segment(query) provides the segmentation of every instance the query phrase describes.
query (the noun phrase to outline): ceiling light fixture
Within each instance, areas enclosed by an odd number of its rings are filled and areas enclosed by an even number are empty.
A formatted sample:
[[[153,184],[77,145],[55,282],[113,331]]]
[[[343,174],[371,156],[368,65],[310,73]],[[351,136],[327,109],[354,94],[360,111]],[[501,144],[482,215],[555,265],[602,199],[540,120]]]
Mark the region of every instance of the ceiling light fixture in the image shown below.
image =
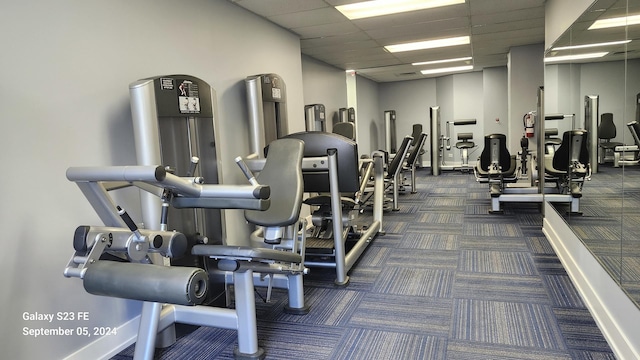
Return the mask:
[[[425,65],[429,65],[436,64],[453,62],[464,61],[472,60],[472,57],[460,57],[462,58],[457,58],[438,60],[422,62],[417,62],[411,64],[415,66]]]
[[[470,36],[461,36],[459,37],[445,38],[441,39],[422,41],[410,43],[398,44],[385,46],[384,48],[391,53],[398,52],[410,51],[435,48],[452,46],[470,44]]]
[[[464,66],[452,67],[435,69],[423,70],[420,72],[424,75],[427,75],[440,73],[455,72],[459,72],[463,71],[472,70],[474,66],[470,65],[466,65],[468,66]]]
[[[605,19],[597,20],[587,29],[590,30],[616,27],[618,27],[629,25],[636,25],[640,24],[640,14],[632,15],[620,17]]]
[[[351,20],[378,16],[433,8],[465,3],[465,0],[375,0],[337,6],[335,8]]]
[[[576,49],[580,49],[594,47],[598,47],[609,46],[625,44],[629,43],[633,40],[621,40],[623,41],[618,41],[599,43],[590,44],[576,45],[560,47],[552,48],[552,51],[569,50]]]
[[[602,57],[608,54],[608,52],[598,52],[594,53],[589,53],[573,55],[560,56],[546,57],[544,60],[545,63],[556,62],[568,61],[577,60],[597,58]]]

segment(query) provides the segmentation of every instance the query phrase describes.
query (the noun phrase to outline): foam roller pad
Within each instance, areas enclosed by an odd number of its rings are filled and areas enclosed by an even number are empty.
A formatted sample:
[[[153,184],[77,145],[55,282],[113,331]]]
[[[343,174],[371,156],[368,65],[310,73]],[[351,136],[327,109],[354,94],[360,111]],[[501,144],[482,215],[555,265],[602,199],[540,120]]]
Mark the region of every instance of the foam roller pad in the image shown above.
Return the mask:
[[[197,305],[202,303],[205,298],[208,284],[208,275],[203,269],[190,267],[171,267],[148,264],[126,263],[107,261],[99,261],[87,267],[83,282],[85,290],[90,294],[145,301],[182,305]]]

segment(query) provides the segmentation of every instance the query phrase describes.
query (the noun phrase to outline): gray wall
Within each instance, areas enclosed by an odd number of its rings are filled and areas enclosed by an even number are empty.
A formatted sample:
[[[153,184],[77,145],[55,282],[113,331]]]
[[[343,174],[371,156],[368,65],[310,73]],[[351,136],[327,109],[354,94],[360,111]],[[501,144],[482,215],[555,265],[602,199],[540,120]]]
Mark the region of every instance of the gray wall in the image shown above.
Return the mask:
[[[544,66],[543,61],[544,53],[543,44],[538,45],[530,45],[511,48],[508,57],[508,108],[511,127],[506,135],[510,150],[513,152],[520,149],[520,140],[523,135],[523,128],[522,119],[525,113],[537,110],[537,94],[539,87],[544,85]],[[535,150],[536,138],[541,134],[535,134],[534,137],[529,139],[530,144],[528,149]]]
[[[599,95],[599,110],[600,114],[608,112],[613,113],[618,135],[612,140],[632,145],[634,143],[626,124],[636,118],[636,96],[640,91],[640,83],[632,81],[626,81],[626,89],[619,84],[625,84],[625,78],[630,79],[638,78],[640,71],[640,59],[634,59],[626,62],[621,61],[588,63],[584,64],[546,65],[545,70],[545,90],[545,105],[548,113],[575,113],[576,119],[574,123],[567,121],[546,122],[547,127],[558,127],[560,132],[569,130],[573,128],[584,128],[584,97],[588,95]]]
[[[357,137],[359,155],[369,155],[373,151],[384,148],[384,123],[383,114],[379,107],[378,101],[379,97],[379,84],[360,76],[356,76],[357,104],[355,107],[356,115]]]
[[[399,144],[401,137],[412,134],[412,124],[422,124],[424,132],[428,134],[427,142],[437,141],[437,136],[432,136],[430,122],[430,106],[440,106],[441,126],[442,135],[445,134],[446,122],[465,119],[476,119],[477,125],[450,126],[451,150],[445,151],[446,161],[451,164],[460,163],[460,151],[455,148],[458,132],[472,132],[477,147],[469,152],[470,165],[480,155],[483,145],[483,136],[488,133],[498,132],[507,133],[509,122],[507,115],[507,70],[504,66],[477,72],[451,75],[429,79],[379,84],[379,117],[386,110],[396,110],[397,118],[396,130]],[[423,159],[424,166],[430,165],[430,146],[426,144]],[[381,127],[381,141],[380,145],[384,145],[384,127]],[[496,117],[501,121],[496,123]]]
[[[325,105],[326,115],[328,121],[327,126],[327,131],[332,131],[332,121],[338,122],[339,118],[338,109],[347,107],[347,93],[346,86],[345,71],[304,55],[302,57],[302,72],[304,92],[304,105],[317,104],[321,104]]]
[[[5,359],[60,359],[97,339],[74,336],[44,336],[36,338],[22,335],[23,328],[75,328],[79,326],[121,326],[139,313],[137,303],[87,295],[78,279],[65,279],[61,272],[72,254],[72,233],[80,224],[101,224],[76,186],[65,179],[65,171],[69,166],[135,164],[135,158],[127,84],[141,78],[165,74],[187,73],[204,79],[217,91],[218,109],[222,132],[223,181],[245,183],[232,161],[235,156],[248,153],[244,78],[248,75],[271,72],[281,75],[287,84],[290,131],[304,130],[300,44],[296,36],[226,1],[218,0],[197,0],[186,2],[152,0],[95,2],[62,0],[53,2],[4,2],[0,7],[0,41],[5,49],[0,56],[3,84],[0,88],[0,118],[4,127],[0,150],[0,161],[7,172],[1,181],[4,195],[0,207],[0,220],[4,234],[0,263],[1,283],[0,348]],[[54,313],[85,311],[89,313],[89,321],[24,321],[23,312]],[[241,217],[229,213],[229,236],[243,238],[246,229]],[[125,331],[105,341],[119,343]],[[113,350],[116,346],[109,342],[101,348],[105,351]],[[95,358],[103,353],[93,352]]]

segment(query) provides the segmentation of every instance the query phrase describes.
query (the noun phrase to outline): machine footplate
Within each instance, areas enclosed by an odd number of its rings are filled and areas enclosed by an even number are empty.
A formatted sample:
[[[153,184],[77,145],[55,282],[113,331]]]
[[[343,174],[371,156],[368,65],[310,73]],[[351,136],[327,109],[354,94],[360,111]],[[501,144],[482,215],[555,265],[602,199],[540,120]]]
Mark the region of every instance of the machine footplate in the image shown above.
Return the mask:
[[[306,254],[333,254],[334,250],[334,239],[329,239],[310,237],[306,237]]]

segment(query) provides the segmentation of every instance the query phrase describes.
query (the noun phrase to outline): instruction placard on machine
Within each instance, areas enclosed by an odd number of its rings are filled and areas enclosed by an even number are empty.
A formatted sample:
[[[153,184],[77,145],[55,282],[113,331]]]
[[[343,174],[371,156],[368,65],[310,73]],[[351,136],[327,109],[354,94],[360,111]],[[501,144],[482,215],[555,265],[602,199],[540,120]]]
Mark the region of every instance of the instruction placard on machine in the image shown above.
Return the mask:
[[[188,80],[183,80],[177,89],[178,95],[179,109],[181,113],[200,113],[200,102],[199,95],[198,84]]]

